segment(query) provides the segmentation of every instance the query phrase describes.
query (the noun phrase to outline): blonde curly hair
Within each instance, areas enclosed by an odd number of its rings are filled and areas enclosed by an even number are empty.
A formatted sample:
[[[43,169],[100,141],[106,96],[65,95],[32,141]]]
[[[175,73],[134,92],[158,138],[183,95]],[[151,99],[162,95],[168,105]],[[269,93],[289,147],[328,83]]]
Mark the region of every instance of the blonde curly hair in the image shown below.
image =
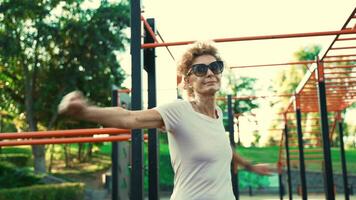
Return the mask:
[[[187,90],[188,97],[194,97],[194,93],[192,89],[187,86],[187,81],[186,77],[189,70],[192,66],[192,64],[197,57],[204,55],[210,55],[216,58],[216,60],[221,61],[222,61],[217,49],[214,45],[214,42],[210,41],[197,41],[189,46],[188,48],[182,56],[178,64],[177,70],[179,76],[183,77],[183,89]]]

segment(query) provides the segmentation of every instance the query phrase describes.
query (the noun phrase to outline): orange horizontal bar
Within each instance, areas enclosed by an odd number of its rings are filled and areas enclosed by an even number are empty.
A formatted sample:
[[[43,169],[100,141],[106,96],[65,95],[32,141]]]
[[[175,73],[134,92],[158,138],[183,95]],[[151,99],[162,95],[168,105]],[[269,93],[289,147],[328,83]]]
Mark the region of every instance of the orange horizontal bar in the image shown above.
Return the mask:
[[[356,49],[356,46],[348,46],[344,47],[338,47],[330,48],[330,50],[338,50],[351,49]]]
[[[351,62],[356,61],[356,59],[348,59],[344,60],[346,59],[343,59],[339,60],[324,60],[321,62],[326,63],[332,63],[347,62]]]
[[[356,38],[352,37],[353,38],[338,38],[337,41],[343,41],[352,40],[356,40]]]
[[[258,67],[275,66],[292,65],[305,64],[303,65],[315,63],[315,61],[298,61],[296,62],[290,62],[282,63],[266,64],[254,65],[238,66],[234,66],[230,67],[230,69],[241,68],[245,68]]]
[[[303,140],[316,140],[321,141],[321,138],[313,137],[312,139],[311,137],[305,138],[303,136]],[[298,138],[290,137],[289,139],[293,141],[298,140]]]
[[[237,37],[229,38],[213,39],[213,41],[218,43],[223,42],[230,42],[245,41],[258,40],[277,39],[294,38],[301,37],[305,37],[326,36],[332,35],[347,34],[356,34],[356,30],[350,29],[351,30],[330,31],[315,32],[303,33],[285,34],[269,35],[257,36]],[[153,43],[149,43],[143,44],[142,43],[141,48],[152,48],[159,47],[174,46],[185,45],[190,44],[196,42],[191,40],[191,41],[170,42],[166,43],[158,43],[160,44]]]
[[[334,82],[336,81],[332,82],[334,81],[328,81],[324,83],[327,85],[336,83],[337,84],[342,84],[349,83],[347,84],[352,83],[356,83],[356,80],[352,80],[350,81],[338,81]]]
[[[0,135],[0,139],[9,139],[28,138],[35,138],[54,137],[58,137],[79,136],[89,135],[102,134],[129,134],[132,132],[129,130],[124,129],[108,128],[99,128],[95,129],[77,129],[67,130],[47,131],[28,132],[14,133],[1,133]]]
[[[35,145],[56,144],[62,144],[77,143],[98,142],[119,141],[127,141],[131,139],[131,135],[121,135],[119,136],[99,137],[94,138],[92,137],[88,137],[70,138],[66,138],[46,139],[35,139],[31,140],[11,141],[2,141],[0,142],[0,146],[10,146],[31,145]]]
[[[304,163],[321,163],[324,161],[322,160],[305,160]],[[294,163],[292,164],[296,164],[299,165],[299,160],[292,160],[290,161]]]
[[[281,97],[289,97],[294,95],[292,94],[277,94],[273,95],[263,95],[257,96],[253,95],[249,96],[235,96],[231,98],[235,100],[247,99],[251,99],[264,98]],[[216,100],[227,100],[227,97],[217,97]]]
[[[325,80],[328,81],[331,79],[346,79],[347,80],[356,78],[356,77],[352,76],[347,76],[333,77],[328,76],[328,78],[327,76]]]
[[[318,158],[323,159],[323,156],[321,155],[309,155],[305,154],[304,157],[305,158]],[[290,158],[299,158],[299,155],[290,155]]]
[[[99,142],[103,142],[124,141],[129,141],[131,138],[131,134],[127,134],[123,135],[116,136],[98,137],[84,137],[64,138],[60,138],[40,139],[20,140],[12,141],[0,141],[0,147],[3,146],[11,146],[32,145],[36,145],[57,144],[61,144],[80,143]],[[149,135],[145,134],[144,135],[144,139],[147,139]]]
[[[129,89],[121,89],[117,90],[119,93],[131,93],[131,90]]]
[[[321,149],[304,149],[304,152],[323,152],[323,150]],[[291,150],[288,151],[295,153],[293,152],[299,152],[299,150],[297,149],[293,149]]]
[[[288,62],[282,63],[264,64],[253,65],[249,65],[235,66],[230,67],[230,69],[234,69],[249,68],[259,67],[276,66],[293,65],[299,65],[297,64],[304,65],[315,63],[315,61],[311,60],[307,60],[305,61]],[[325,63],[334,63],[341,62],[356,61],[356,59],[352,59],[348,60],[328,60],[322,61]]]
[[[347,74],[356,73],[356,71],[345,71],[341,72],[324,72],[324,74]],[[329,78],[328,76],[327,78]]]
[[[355,68],[356,66],[356,65],[343,65],[339,66],[329,66],[323,68],[328,70],[329,69],[334,69],[349,68]]]
[[[356,56],[356,54],[345,54],[343,55],[336,55],[326,56],[323,58],[336,58],[345,57],[349,57]]]

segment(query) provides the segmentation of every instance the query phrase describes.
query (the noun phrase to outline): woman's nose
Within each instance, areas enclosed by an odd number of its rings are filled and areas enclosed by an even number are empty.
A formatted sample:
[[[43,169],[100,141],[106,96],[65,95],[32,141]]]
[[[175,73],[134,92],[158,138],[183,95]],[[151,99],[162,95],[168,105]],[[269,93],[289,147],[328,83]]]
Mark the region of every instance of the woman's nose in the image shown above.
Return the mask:
[[[206,75],[206,76],[210,76],[214,75],[214,74],[210,68],[209,67]]]

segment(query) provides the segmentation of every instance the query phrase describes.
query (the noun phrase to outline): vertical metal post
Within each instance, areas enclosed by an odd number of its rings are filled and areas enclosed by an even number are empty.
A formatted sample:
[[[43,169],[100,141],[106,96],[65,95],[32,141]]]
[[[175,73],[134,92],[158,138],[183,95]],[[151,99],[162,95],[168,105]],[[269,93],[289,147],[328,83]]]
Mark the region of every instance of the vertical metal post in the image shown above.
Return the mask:
[[[301,115],[300,100],[298,96],[299,95],[295,95],[295,108],[297,124],[298,145],[299,151],[300,171],[301,191],[302,198],[303,200],[307,200],[307,190],[306,181],[305,170],[304,151],[303,136],[302,132]]]
[[[340,151],[342,166],[342,171],[344,188],[345,200],[349,200],[350,199],[349,194],[350,196],[349,190],[347,172],[346,160],[345,153],[344,145],[343,136],[344,138],[343,130],[343,126],[342,122],[341,113],[338,113],[338,124],[340,143]]]
[[[131,51],[132,75],[132,94],[131,98],[132,106],[132,110],[142,110],[142,79],[141,42],[141,0],[130,0],[131,14]],[[144,197],[144,178],[143,145],[143,133],[141,129],[132,129],[132,158],[131,181],[131,200],[142,200]]]
[[[149,164],[148,168],[149,188],[149,200],[159,200],[159,141],[157,129],[148,129],[148,160]],[[149,48],[144,50],[144,67],[147,72],[148,76],[148,109],[156,107],[157,102],[156,87],[156,71],[155,52],[155,48]],[[152,43],[155,41],[149,33],[145,27],[145,34],[144,43]],[[151,18],[146,20],[155,33],[155,20]]]
[[[112,177],[112,200],[119,200],[119,149],[118,142],[112,142],[112,150],[111,154],[112,166],[111,170],[113,171],[111,173]],[[118,92],[115,88],[113,91],[112,89],[112,106],[118,106]]]
[[[290,200],[294,199],[292,198],[293,194],[291,176],[290,158],[289,147],[288,128],[287,119],[285,115],[285,128],[284,126],[285,142],[286,157],[287,169],[287,177],[289,197],[289,200]]]
[[[320,115],[320,122],[321,126],[323,143],[324,163],[324,167],[325,173],[324,171],[325,181],[325,191],[326,199],[329,200],[334,200],[335,198],[333,175],[330,146],[329,136],[328,113],[327,111],[326,92],[324,76],[324,69],[323,62],[322,64],[318,58],[316,60],[317,66],[315,75],[316,75],[317,84],[318,92],[319,107]]]
[[[228,107],[228,120],[230,144],[234,152],[235,148],[234,133],[234,124],[232,100],[232,95],[228,95],[228,103],[227,101]],[[238,176],[238,172],[235,174],[234,175],[233,168],[233,163],[231,163],[231,178],[233,190],[236,200],[240,199],[239,198],[239,193]]]
[[[280,200],[283,200],[284,190],[282,179],[282,170],[281,168],[279,174],[278,172],[279,187],[279,192]]]

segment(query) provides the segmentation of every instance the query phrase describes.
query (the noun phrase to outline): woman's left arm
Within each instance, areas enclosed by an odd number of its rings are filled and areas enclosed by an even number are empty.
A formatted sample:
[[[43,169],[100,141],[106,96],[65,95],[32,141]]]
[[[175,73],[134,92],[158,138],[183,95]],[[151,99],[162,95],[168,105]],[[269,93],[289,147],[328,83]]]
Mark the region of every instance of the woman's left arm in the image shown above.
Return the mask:
[[[253,165],[248,161],[241,157],[240,155],[233,151],[233,155],[232,159],[233,165],[233,169],[234,173],[237,173],[238,167],[240,165],[242,165],[246,170],[262,175],[271,175],[272,173],[272,171],[268,165],[269,164],[259,164]]]

